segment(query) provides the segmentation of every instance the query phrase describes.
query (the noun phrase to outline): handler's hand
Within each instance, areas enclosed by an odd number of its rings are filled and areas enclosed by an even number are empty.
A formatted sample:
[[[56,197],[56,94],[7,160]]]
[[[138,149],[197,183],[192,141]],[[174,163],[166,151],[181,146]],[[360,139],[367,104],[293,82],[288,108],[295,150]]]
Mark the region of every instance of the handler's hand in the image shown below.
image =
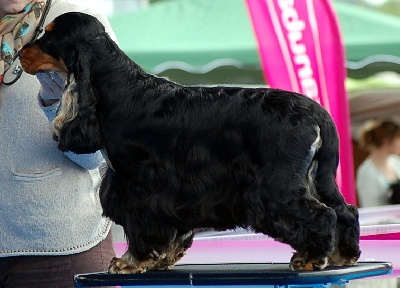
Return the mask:
[[[52,71],[50,72],[42,72],[35,74],[41,84],[41,88],[39,92],[39,95],[42,100],[42,105],[49,106],[59,101],[64,90],[66,82],[64,78],[63,78],[57,73]]]

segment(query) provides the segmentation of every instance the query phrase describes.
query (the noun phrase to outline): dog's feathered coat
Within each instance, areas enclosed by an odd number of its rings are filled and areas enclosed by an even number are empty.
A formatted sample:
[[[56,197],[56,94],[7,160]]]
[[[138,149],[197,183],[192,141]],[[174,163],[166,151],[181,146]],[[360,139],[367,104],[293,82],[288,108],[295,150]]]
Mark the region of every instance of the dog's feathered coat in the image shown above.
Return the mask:
[[[220,230],[244,227],[265,234],[290,245],[296,251],[289,266],[295,270],[317,270],[329,265],[353,265],[359,257],[359,233],[358,214],[355,207],[346,204],[335,183],[335,178],[338,161],[338,138],[335,126],[329,115],[319,104],[300,94],[275,89],[227,87],[186,87],[146,73],[125,55],[107,35],[99,21],[92,17],[81,13],[68,13],[58,17],[48,26],[43,37],[23,49],[21,62],[26,72],[33,74],[42,71],[54,70],[69,73],[69,84],[62,98],[61,108],[54,122],[55,137],[61,150],[88,154],[101,148],[110,164],[100,188],[100,196],[105,215],[123,226],[129,245],[128,250],[121,259],[113,259],[110,265],[110,273],[127,273],[170,268],[181,258],[192,243],[193,231],[198,228],[214,228]]]

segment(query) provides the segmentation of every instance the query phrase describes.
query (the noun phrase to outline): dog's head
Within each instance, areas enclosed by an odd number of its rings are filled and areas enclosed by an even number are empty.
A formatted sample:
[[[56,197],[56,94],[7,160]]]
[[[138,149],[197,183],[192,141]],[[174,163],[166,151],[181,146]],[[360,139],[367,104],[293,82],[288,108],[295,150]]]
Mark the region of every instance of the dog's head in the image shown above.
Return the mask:
[[[61,100],[61,105],[53,124],[54,137],[59,141],[58,146],[60,150],[78,153],[91,153],[101,148],[101,140],[98,122],[96,115],[97,94],[91,84],[91,67],[92,59],[91,46],[98,37],[105,34],[105,27],[94,17],[86,14],[75,12],[70,12],[59,16],[46,26],[44,35],[36,41],[27,44],[21,51],[21,64],[25,72],[33,75],[39,72],[54,71],[68,74],[68,84]]]

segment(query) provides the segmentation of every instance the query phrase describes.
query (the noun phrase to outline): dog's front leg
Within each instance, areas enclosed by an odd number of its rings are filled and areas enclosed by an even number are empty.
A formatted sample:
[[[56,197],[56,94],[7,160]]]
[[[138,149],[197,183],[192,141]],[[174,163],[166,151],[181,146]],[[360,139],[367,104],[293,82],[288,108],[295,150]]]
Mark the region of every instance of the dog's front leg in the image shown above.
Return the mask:
[[[186,254],[186,250],[192,245],[194,235],[194,231],[183,231],[178,230],[175,238],[163,247],[157,245],[157,248],[153,248],[150,253],[148,253],[144,256],[140,257],[134,256],[129,250],[120,258],[114,257],[111,261],[108,269],[111,274],[122,274],[143,273],[152,270],[167,270],[173,267],[177,261],[178,261]],[[160,250],[164,252],[156,252]]]
[[[167,270],[171,268],[186,254],[186,250],[191,247],[195,233],[192,231],[178,231],[177,237],[175,239],[169,246],[165,257],[159,261],[153,268],[152,270]]]

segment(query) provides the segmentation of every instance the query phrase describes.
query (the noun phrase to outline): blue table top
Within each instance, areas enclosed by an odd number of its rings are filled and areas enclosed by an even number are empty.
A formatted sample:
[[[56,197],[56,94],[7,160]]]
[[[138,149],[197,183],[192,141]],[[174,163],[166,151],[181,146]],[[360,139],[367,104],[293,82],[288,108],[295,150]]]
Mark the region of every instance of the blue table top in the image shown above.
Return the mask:
[[[157,286],[161,287],[174,286],[186,287],[199,286],[208,287],[227,286],[237,286],[272,285],[272,287],[286,285],[312,285],[315,287],[326,287],[326,284],[343,284],[351,280],[388,274],[392,273],[392,264],[389,262],[359,262],[355,266],[341,267],[328,267],[324,270],[320,271],[303,272],[289,271],[289,263],[265,263],[199,264],[183,264],[177,265],[168,271],[151,271],[141,274],[111,274],[104,272],[85,274],[80,274],[75,276],[75,285],[78,287],[88,287],[114,285],[125,286]]]

